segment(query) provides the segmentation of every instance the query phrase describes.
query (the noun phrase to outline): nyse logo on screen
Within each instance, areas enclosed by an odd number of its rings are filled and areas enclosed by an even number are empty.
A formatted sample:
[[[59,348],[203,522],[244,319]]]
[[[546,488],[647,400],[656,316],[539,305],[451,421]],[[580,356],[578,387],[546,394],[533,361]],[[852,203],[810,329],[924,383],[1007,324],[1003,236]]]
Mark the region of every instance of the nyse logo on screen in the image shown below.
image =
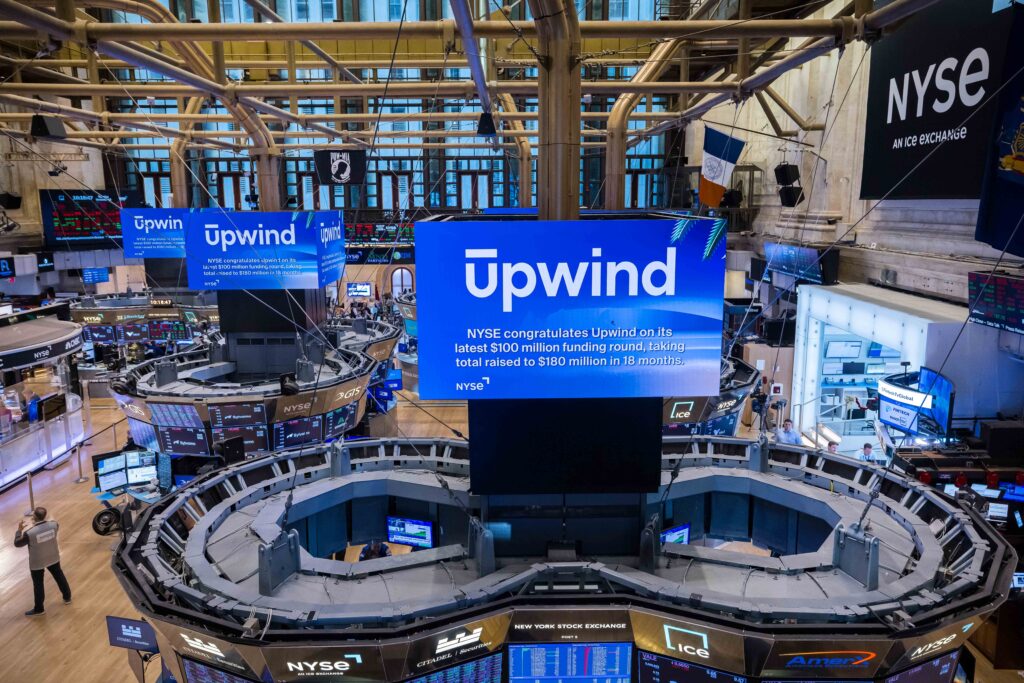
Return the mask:
[[[512,312],[514,298],[525,298],[535,294],[553,298],[563,295],[577,298],[585,289],[593,297],[619,297],[618,288],[624,274],[626,285],[626,296],[637,297],[641,288],[650,296],[670,296],[676,295],[676,247],[667,247],[665,261],[652,261],[641,267],[630,261],[586,261],[575,264],[575,269],[566,262],[558,262],[552,269],[547,263],[507,262],[501,264],[501,276],[499,281],[499,249],[465,249],[465,285],[471,296],[483,299],[491,297],[501,288],[502,312]],[[477,264],[484,266],[485,284],[480,287],[477,272]],[[591,257],[602,258],[602,248],[592,248]],[[661,284],[655,284],[655,276],[660,274]],[[538,282],[542,289],[537,292]]]
[[[955,633],[927,644],[920,646],[911,652],[909,656],[910,660],[916,660],[922,657],[936,653],[954,642],[959,634]]]
[[[358,654],[345,654],[341,660],[303,661],[287,661],[286,665],[288,672],[313,677],[318,675],[337,674],[343,675],[351,670],[353,661],[357,665],[362,663],[362,656]]]

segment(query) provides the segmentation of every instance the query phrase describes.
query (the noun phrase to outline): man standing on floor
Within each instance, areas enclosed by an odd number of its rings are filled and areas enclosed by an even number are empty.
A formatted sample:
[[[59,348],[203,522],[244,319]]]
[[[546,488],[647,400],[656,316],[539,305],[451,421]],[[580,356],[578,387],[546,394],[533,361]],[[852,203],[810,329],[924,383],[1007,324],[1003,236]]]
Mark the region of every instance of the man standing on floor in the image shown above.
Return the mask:
[[[24,521],[20,522],[14,541],[16,547],[28,546],[30,569],[33,583],[34,609],[25,612],[25,616],[35,616],[44,614],[44,570],[48,570],[60,589],[65,604],[70,604],[72,599],[70,587],[60,565],[60,555],[57,541],[58,523],[53,520],[47,520],[47,510],[42,507],[36,507],[33,512],[33,525],[26,530]]]

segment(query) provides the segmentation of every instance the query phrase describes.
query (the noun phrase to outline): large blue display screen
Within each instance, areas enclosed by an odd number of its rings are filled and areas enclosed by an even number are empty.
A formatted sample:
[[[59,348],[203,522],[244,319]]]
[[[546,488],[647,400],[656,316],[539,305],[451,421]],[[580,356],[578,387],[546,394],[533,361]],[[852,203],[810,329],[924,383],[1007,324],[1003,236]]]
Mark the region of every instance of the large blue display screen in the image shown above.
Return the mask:
[[[929,414],[935,422],[939,434],[945,434],[950,426],[950,416],[953,399],[953,386],[951,381],[946,377],[926,367],[921,367],[919,375],[918,390],[932,396],[932,405]]]
[[[185,258],[185,230],[190,214],[189,209],[121,209],[120,220],[122,228],[124,255],[129,258]]]
[[[316,212],[205,212],[193,214],[186,227],[187,266],[189,286],[194,289],[317,289],[342,278],[346,260],[343,223],[340,210]]]
[[[417,299],[421,397],[426,399],[569,398],[694,396],[719,394],[725,255],[724,240],[714,239],[720,225],[709,219],[666,220],[429,222],[417,224],[418,278]]]
[[[747,679],[744,677],[700,666],[687,662],[669,658],[640,650],[638,654],[638,683],[747,683]]]
[[[500,652],[484,658],[432,673],[426,676],[411,680],[409,683],[502,683],[502,656]]]
[[[632,643],[585,644],[581,643],[558,643],[549,644],[511,645],[509,649],[509,683],[521,681],[533,683],[630,683]]]

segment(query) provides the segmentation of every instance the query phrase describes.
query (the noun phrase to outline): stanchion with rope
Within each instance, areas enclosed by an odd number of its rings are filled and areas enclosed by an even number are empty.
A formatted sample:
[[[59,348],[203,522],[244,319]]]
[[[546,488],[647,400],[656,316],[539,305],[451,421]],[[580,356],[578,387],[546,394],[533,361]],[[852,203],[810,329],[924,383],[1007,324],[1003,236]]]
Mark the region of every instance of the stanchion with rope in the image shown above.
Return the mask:
[[[84,476],[81,458],[82,449],[80,444],[74,447],[76,459],[77,459],[78,477],[73,483],[80,484],[91,480]]]
[[[33,484],[33,475],[31,471],[27,475],[27,479],[29,498],[29,508],[24,514],[25,517],[33,516],[35,508]]]

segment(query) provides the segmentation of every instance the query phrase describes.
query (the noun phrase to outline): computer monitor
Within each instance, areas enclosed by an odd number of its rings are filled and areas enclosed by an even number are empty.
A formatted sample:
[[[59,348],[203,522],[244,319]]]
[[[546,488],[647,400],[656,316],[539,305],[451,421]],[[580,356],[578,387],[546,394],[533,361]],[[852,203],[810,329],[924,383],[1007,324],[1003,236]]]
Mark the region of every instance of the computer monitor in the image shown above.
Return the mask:
[[[844,364],[841,362],[826,362],[822,364],[821,369],[822,375],[828,376],[829,375],[839,375],[843,374],[843,368]]]
[[[825,357],[829,359],[838,359],[857,358],[861,355],[862,341],[829,341],[826,346]]]
[[[387,521],[387,538],[388,542],[414,546],[422,548],[433,548],[433,526],[431,522],[427,521],[388,516]]]
[[[660,536],[662,543],[676,543],[685,544],[689,543],[690,531],[690,524],[683,524],[663,531]]]
[[[558,681],[562,683],[592,683],[597,680],[603,683],[630,683],[632,668],[632,643],[577,643],[564,643],[509,645],[509,683],[522,683],[540,681]]]
[[[128,483],[126,469],[120,469],[105,474],[99,475],[97,479],[98,483],[98,488],[103,492],[109,492],[126,487]]]
[[[125,454],[118,454],[97,460],[95,467],[97,474],[102,475],[115,471],[124,469],[126,465]]]
[[[348,282],[346,285],[346,294],[348,297],[355,298],[357,297],[362,298],[371,297],[373,294],[373,287],[371,282]]]
[[[128,485],[135,485],[148,484],[153,480],[158,478],[157,465],[144,466],[126,469]]]
[[[1004,521],[1007,519],[1009,512],[1009,506],[1004,503],[990,503],[988,509],[986,516],[987,520]]]
[[[1024,590],[1024,572],[1016,572],[1012,575],[1011,586],[1011,590]]]

